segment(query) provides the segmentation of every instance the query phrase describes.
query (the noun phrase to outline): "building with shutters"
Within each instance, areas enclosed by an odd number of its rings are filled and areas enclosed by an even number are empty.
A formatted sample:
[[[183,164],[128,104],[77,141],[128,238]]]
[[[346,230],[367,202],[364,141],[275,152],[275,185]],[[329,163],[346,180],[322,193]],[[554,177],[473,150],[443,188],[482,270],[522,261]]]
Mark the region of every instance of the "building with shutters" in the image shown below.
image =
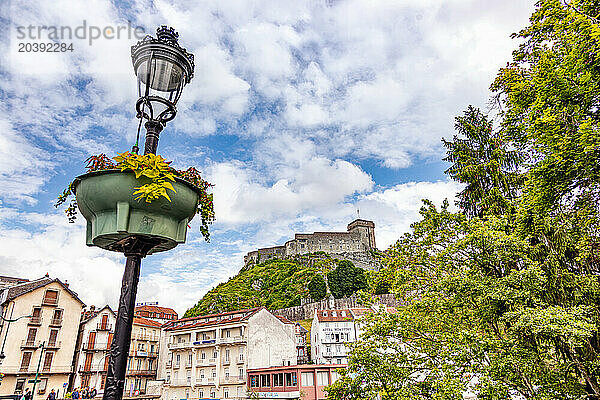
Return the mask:
[[[161,325],[159,322],[137,317],[135,317],[133,323],[130,350],[126,374],[126,379],[124,388],[125,394],[130,396],[146,393],[149,381],[156,380],[157,376],[160,334],[161,335]]]
[[[245,399],[247,392],[247,369],[297,364],[296,339],[294,325],[283,322],[263,307],[181,319],[168,323],[163,328],[163,334],[161,339],[159,379],[164,381],[162,400],[223,398],[234,399]]]
[[[80,326],[74,365],[76,373],[72,388],[93,387],[99,391],[103,391],[108,367],[109,351],[113,336],[116,319],[116,314],[108,305],[100,309],[96,309],[93,305],[90,309],[83,312]]]
[[[95,387],[99,393],[103,393],[108,366],[110,346],[113,338],[116,314],[108,305],[98,310],[92,306],[89,310],[83,311],[78,340],[78,348],[75,359],[76,374],[72,388]],[[158,360],[158,350],[161,323],[141,318],[135,317],[133,323],[131,339],[124,391],[126,396],[145,394],[148,381],[156,379]]]
[[[33,382],[38,366],[40,373],[33,400],[45,399],[52,388],[62,395],[74,372],[72,366],[81,313],[84,305],[76,293],[71,290],[67,284],[47,276],[40,279],[30,281],[14,278],[12,284],[5,279],[0,294],[0,313],[5,319],[12,320],[25,316],[30,316],[14,322],[1,321],[0,326],[0,354],[4,354],[0,371],[5,374],[0,387],[0,395],[20,395],[27,388],[33,389]]]

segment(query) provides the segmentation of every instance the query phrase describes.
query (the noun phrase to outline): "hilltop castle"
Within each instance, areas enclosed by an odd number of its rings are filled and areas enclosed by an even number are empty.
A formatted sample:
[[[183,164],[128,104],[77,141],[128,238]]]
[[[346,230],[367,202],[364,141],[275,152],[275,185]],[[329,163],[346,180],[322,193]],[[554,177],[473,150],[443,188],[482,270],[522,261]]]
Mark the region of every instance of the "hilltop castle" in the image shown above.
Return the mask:
[[[372,221],[357,219],[347,225],[347,232],[315,232],[311,234],[306,234],[296,233],[293,239],[287,241],[284,245],[258,249],[258,250],[250,252],[244,257],[244,264],[251,262],[255,263],[272,258],[282,258],[321,251],[331,254],[350,253],[363,253],[376,249],[374,229],[376,224]]]

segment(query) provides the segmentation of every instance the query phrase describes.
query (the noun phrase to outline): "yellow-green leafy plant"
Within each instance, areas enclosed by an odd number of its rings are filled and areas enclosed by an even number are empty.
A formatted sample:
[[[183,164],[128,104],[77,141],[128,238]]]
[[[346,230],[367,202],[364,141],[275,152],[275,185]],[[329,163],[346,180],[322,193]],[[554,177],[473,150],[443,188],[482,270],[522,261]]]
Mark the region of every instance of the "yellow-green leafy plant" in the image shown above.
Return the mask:
[[[149,203],[162,197],[171,202],[168,191],[176,192],[171,182],[174,182],[176,177],[183,179],[196,187],[199,198],[197,213],[201,218],[200,231],[208,242],[209,236],[208,225],[212,223],[215,218],[213,200],[213,195],[207,192],[213,185],[202,179],[200,172],[193,167],[180,171],[171,167],[169,162],[159,155],[152,154],[140,155],[126,151],[114,157],[114,162],[104,154],[91,156],[86,161],[86,168],[88,173],[98,171],[119,169],[123,171],[132,171],[140,182],[140,186],[135,188],[133,195],[136,200]],[[65,210],[70,224],[75,221],[77,210],[76,202],[73,198]],[[72,182],[68,186],[58,198],[55,207],[59,206],[67,201],[70,196],[74,194]]]

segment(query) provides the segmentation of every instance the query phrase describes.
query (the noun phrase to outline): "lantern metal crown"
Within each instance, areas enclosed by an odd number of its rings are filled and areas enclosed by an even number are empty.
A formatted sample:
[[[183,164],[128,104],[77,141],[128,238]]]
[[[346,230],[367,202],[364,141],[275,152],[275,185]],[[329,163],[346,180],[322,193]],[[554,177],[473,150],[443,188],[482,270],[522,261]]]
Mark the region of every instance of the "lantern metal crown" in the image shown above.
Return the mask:
[[[137,77],[139,98],[136,104],[137,117],[146,119],[150,122],[158,122],[163,128],[166,123],[174,118],[176,114],[176,106],[184,86],[190,82],[194,73],[194,56],[178,44],[178,34],[172,27],[162,26],[157,29],[156,38],[148,35],[131,48],[132,63]]]

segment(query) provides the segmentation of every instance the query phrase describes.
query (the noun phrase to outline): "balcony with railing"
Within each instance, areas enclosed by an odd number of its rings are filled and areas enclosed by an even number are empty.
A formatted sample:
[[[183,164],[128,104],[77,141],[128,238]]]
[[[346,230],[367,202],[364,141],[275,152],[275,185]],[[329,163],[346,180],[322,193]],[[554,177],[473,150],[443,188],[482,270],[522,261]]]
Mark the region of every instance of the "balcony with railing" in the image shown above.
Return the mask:
[[[125,373],[129,376],[149,376],[156,375],[157,371],[156,369],[128,369]]]
[[[61,327],[62,325],[63,320],[61,316],[60,318],[52,318],[49,325],[53,327]]]
[[[243,355],[240,355],[237,359],[237,363],[239,364],[243,364],[244,363],[244,359]]]
[[[78,370],[78,372],[83,374],[96,373],[107,373],[107,368],[103,365],[99,365],[101,366],[80,366]]]
[[[109,350],[108,343],[91,343],[85,342],[82,347],[84,351],[105,351]]]
[[[160,336],[159,335],[151,334],[145,334],[139,333],[135,335],[132,335],[132,339],[149,341],[158,342],[160,338]]]
[[[50,349],[59,349],[61,346],[61,341],[58,341],[54,340],[56,341],[51,341],[46,344],[45,347],[45,348]]]
[[[191,342],[180,342],[178,343],[169,343],[168,346],[169,349],[180,349],[189,348],[193,345],[192,344]]]
[[[99,322],[101,323],[97,323],[97,331],[112,331],[113,326],[112,325],[111,323],[105,323]]]
[[[28,325],[35,325],[37,326],[41,325],[42,321],[42,317],[40,316],[31,316],[29,320]]]
[[[28,348],[28,349],[32,348],[36,348],[40,346],[41,342],[40,341],[32,340],[23,340],[21,343],[21,348],[24,349]]]
[[[192,360],[189,360],[189,359],[185,361],[185,368],[191,368],[192,366]]]
[[[220,345],[221,344],[231,344],[242,343],[247,341],[247,337],[245,336],[232,336],[230,337],[224,337],[219,340]]]
[[[222,383],[220,384],[244,384],[246,381],[246,377],[243,375],[233,375],[229,376],[226,376],[221,378],[220,382]]]
[[[213,377],[199,377],[201,378],[196,378],[195,383],[196,386],[213,386],[215,383],[215,378]]]
[[[58,306],[58,298],[48,297],[44,297],[42,301],[42,305],[45,306],[50,306],[54,307]]]
[[[225,365],[229,365],[231,363],[231,359],[227,358],[225,358],[224,360],[223,358],[222,364]]]

